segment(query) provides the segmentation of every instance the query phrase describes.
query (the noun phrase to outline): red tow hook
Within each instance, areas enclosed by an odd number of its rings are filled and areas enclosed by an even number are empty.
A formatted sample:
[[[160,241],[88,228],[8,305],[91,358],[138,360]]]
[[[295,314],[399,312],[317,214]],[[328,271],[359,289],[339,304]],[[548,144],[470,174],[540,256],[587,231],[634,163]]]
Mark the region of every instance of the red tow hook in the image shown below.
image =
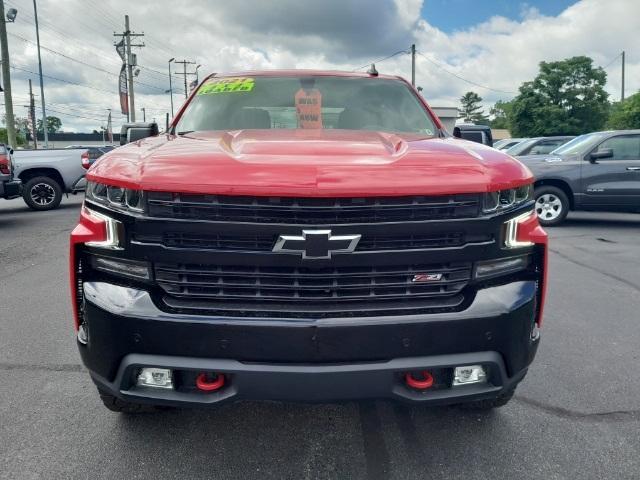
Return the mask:
[[[209,392],[216,391],[223,387],[225,383],[225,376],[220,373],[215,374],[214,380],[209,380],[209,374],[203,372],[198,375],[196,379],[196,385],[199,390]]]
[[[434,379],[432,375],[429,371],[421,371],[423,378],[422,380],[414,378],[412,374],[408,371],[405,375],[406,384],[412,388],[419,390],[425,390],[433,386],[434,382]]]

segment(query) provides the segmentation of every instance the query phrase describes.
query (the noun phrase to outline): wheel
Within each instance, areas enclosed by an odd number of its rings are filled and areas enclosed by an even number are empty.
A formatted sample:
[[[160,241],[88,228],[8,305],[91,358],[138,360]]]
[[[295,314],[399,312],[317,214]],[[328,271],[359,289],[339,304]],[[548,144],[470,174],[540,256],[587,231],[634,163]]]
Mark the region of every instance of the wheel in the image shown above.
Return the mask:
[[[61,186],[55,180],[50,177],[41,176],[32,178],[25,183],[23,190],[23,198],[25,202],[31,209],[39,211],[49,210],[57,208],[61,201],[63,192]]]
[[[127,414],[148,413],[152,413],[168,409],[169,408],[136,403],[120,399],[98,388],[98,392],[103,403],[106,408],[114,412]]]
[[[487,411],[504,406],[511,400],[515,392],[515,387],[501,394],[497,397],[490,399],[480,400],[469,402],[464,403],[457,405],[458,408],[466,410]]]
[[[556,187],[543,185],[535,189],[534,195],[535,199],[535,208],[540,224],[544,226],[552,226],[557,225],[563,222],[569,212],[570,204],[566,194],[560,189]]]

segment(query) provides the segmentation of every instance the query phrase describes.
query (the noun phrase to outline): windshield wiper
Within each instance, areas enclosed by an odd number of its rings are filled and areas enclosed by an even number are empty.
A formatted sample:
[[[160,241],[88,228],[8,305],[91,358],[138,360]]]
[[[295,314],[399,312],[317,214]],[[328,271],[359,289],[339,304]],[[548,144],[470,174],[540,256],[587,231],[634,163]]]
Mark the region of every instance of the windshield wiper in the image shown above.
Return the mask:
[[[177,133],[177,135],[181,136],[184,135],[195,132],[195,130],[189,130],[185,131],[182,131]]]

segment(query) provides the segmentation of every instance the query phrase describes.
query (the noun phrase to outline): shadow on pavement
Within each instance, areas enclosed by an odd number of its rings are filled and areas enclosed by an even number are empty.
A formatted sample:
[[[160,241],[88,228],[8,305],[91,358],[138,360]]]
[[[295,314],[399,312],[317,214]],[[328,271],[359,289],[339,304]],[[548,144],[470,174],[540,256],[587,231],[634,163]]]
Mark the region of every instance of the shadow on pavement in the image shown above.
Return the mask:
[[[594,217],[592,212],[591,217],[585,218],[575,217],[569,216],[562,225],[555,227],[545,227],[550,231],[561,231],[565,227],[589,228],[598,227],[611,228],[634,229],[640,227],[640,214],[628,214],[623,216],[619,214],[612,218],[607,218],[604,212],[601,217]]]

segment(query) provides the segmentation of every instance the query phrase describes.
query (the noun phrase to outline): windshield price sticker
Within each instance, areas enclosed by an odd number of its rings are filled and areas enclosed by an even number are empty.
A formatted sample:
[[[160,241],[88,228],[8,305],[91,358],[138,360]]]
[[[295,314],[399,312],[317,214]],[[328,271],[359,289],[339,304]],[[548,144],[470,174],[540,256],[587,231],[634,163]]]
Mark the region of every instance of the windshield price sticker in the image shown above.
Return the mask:
[[[252,91],[255,84],[254,78],[223,78],[219,79],[214,79],[204,84],[198,91],[198,95],[221,93],[246,92]]]
[[[298,123],[298,127],[302,129],[323,129],[322,116],[322,96],[320,90],[313,88],[309,89],[301,88],[295,95],[295,103]]]

